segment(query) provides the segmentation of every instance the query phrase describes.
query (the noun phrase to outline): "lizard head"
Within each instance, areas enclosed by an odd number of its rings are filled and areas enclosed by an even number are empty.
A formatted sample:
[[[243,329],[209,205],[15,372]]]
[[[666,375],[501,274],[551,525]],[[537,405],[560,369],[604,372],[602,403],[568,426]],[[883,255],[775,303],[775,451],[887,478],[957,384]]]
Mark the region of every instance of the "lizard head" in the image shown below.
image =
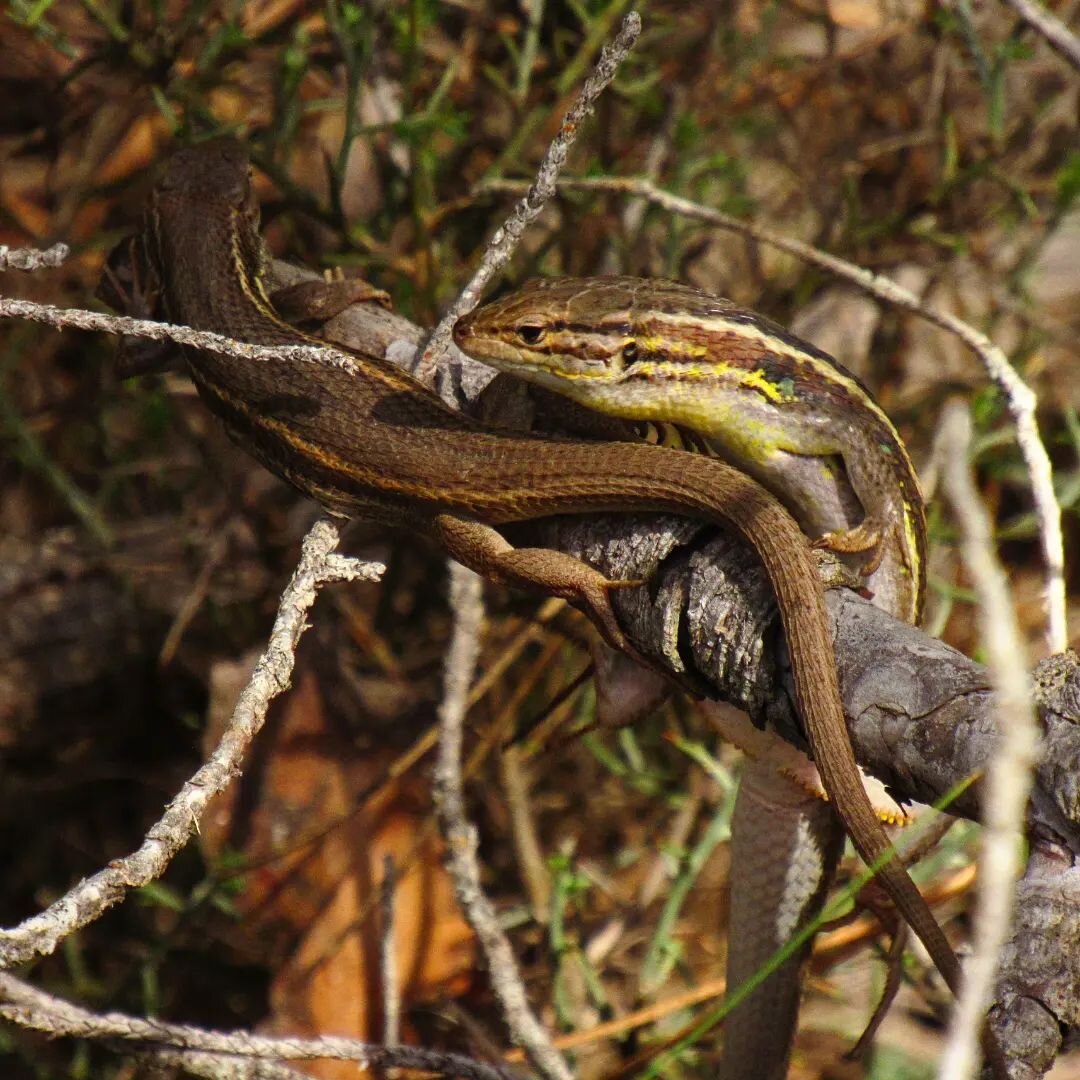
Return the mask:
[[[181,148],[172,154],[154,190],[153,201],[155,212],[174,215],[183,214],[193,223],[215,217],[218,213],[239,214],[257,230],[259,221],[259,211],[247,149],[236,139],[226,135],[200,144]]]
[[[651,381],[674,359],[696,358],[703,348],[688,331],[688,316],[729,308],[731,304],[687,285],[667,280],[624,277],[534,279],[517,291],[488,303],[457,322],[454,332],[455,341],[462,350],[479,361],[612,413],[617,407],[632,409],[637,395],[633,386]]]
[[[567,383],[579,381],[609,382],[620,378],[628,355],[633,357],[634,332],[632,322],[635,295],[642,283],[638,278],[609,278],[584,280],[571,278],[534,279],[513,293],[490,302],[458,321],[453,332],[456,344],[469,355],[492,366],[567,393]]]
[[[242,144],[235,138],[224,136],[195,145],[182,147],[171,155],[156,188],[160,195],[167,196],[180,194],[188,198],[223,199],[238,205],[248,197],[250,188],[248,156]]]
[[[153,192],[148,208],[149,226],[143,231],[169,250],[159,251],[159,261],[166,270],[200,277],[204,271],[208,245],[214,242],[226,243],[250,271],[257,272],[263,256],[259,234],[259,211],[247,149],[233,137],[222,137],[199,144],[181,148],[172,154]]]

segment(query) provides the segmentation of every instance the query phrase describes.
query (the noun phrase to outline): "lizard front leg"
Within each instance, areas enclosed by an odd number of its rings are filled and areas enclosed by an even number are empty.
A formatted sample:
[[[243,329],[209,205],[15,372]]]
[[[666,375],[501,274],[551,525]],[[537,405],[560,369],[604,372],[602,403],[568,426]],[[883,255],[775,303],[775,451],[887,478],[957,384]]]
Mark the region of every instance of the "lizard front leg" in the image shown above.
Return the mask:
[[[432,533],[447,552],[464,565],[487,578],[492,578],[514,586],[537,590],[572,601],[583,606],[612,648],[634,652],[614,614],[609,595],[610,589],[635,587],[642,583],[636,580],[618,581],[610,580],[599,571],[567,553],[548,548],[515,548],[495,528],[470,519],[444,513],[435,516],[432,521]]]

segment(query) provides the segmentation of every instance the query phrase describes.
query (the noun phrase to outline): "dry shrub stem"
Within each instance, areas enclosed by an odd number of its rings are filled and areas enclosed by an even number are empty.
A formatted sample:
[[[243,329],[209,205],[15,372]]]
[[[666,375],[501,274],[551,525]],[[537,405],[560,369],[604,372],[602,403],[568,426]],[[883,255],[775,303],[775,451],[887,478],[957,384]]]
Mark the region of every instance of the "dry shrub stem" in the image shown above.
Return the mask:
[[[1080,72],[1080,41],[1060,19],[1034,0],[1004,0],[1025,22],[1044,38],[1052,48]]]
[[[982,846],[972,941],[974,953],[965,963],[963,988],[951,1021],[949,1039],[938,1075],[944,1080],[966,1080],[977,1072],[979,1022],[991,1003],[998,960],[1010,930],[1017,875],[1021,872],[1026,809],[1039,747],[1038,727],[1032,704],[1032,689],[1025,661],[1026,651],[1010,596],[1006,576],[995,554],[990,519],[979,497],[970,466],[971,422],[967,406],[955,401],[944,410],[940,435],[944,490],[961,530],[963,557],[979,599],[979,622],[995,696],[999,744],[988,769],[982,796]]]
[[[770,245],[852,283],[874,297],[908,311],[958,336],[976,355],[1004,395],[1017,429],[1017,440],[1028,469],[1046,567],[1047,642],[1050,652],[1062,652],[1067,644],[1063,542],[1060,507],[1054,494],[1051,463],[1038,431],[1035,413],[1037,398],[1012,367],[1002,350],[986,336],[959,317],[924,304],[917,296],[890,279],[757,224],[747,222],[660,189],[649,181],[626,177],[601,177],[559,180],[559,190],[612,192],[640,197],[672,213],[713,225]],[[523,188],[520,181],[499,181],[481,182],[475,193],[517,193]]]
[[[459,564],[451,564],[450,599],[455,621],[445,662],[443,695],[439,712],[441,725],[435,772],[435,802],[441,831],[447,845],[447,864],[459,903],[481,943],[491,980],[513,1038],[526,1052],[535,1068],[548,1080],[571,1080],[571,1073],[530,1006],[511,946],[499,925],[494,906],[482,890],[477,852],[477,829],[467,820],[461,767],[462,735],[469,690],[479,649],[479,637],[484,615],[481,580]]]
[[[398,869],[393,855],[385,854],[383,861],[383,877],[380,889],[380,992],[382,996],[383,1024],[382,1043],[390,1045],[400,1043],[401,1019],[401,989],[397,958],[396,894],[398,879]]]
[[[163,342],[171,341],[181,345],[217,352],[241,360],[284,359],[299,363],[321,363],[339,367],[352,373],[357,371],[355,363],[349,356],[333,348],[310,345],[284,346],[261,346],[242,343],[216,333],[162,322],[99,313],[77,308],[63,309],[30,301],[0,297],[0,316],[36,322],[59,329],[78,329]]]
[[[501,1068],[482,1064],[464,1056],[405,1046],[390,1047],[368,1044],[354,1039],[331,1036],[312,1038],[278,1038],[252,1035],[247,1032],[219,1032],[190,1026],[140,1019],[116,1012],[94,1013],[37,989],[10,974],[0,972],[0,1016],[23,1027],[58,1036],[88,1039],[118,1039],[144,1047],[168,1046],[178,1050],[256,1059],[308,1061],[320,1058],[353,1061],[365,1067],[414,1069],[471,1080],[511,1080],[511,1073]]]
[[[63,264],[70,252],[69,246],[62,243],[58,243],[45,250],[29,248],[11,248],[6,245],[0,245],[0,271],[11,270],[34,271],[45,268],[55,268]]]
[[[185,1051],[168,1048],[134,1053],[132,1057],[158,1073],[165,1068],[179,1069],[194,1076],[204,1077],[208,1080],[311,1080],[309,1075],[289,1066],[271,1061],[191,1050]],[[148,1075],[155,1076],[151,1070]]]

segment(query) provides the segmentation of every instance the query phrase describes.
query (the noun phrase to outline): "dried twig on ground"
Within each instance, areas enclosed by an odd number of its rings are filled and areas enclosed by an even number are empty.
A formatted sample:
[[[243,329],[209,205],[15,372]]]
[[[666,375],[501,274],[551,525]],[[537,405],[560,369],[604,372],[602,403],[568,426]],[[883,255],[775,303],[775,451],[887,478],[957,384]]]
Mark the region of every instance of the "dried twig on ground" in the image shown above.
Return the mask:
[[[31,248],[11,248],[5,245],[0,245],[0,271],[12,269],[13,270],[33,271],[45,268],[54,268],[63,264],[70,252],[69,246],[58,242],[47,249],[42,250]]]
[[[510,943],[502,931],[493,905],[482,890],[477,852],[477,832],[466,816],[461,769],[462,734],[469,687],[474,673],[483,616],[482,589],[479,577],[459,565],[451,566],[451,606],[455,614],[454,627],[445,662],[444,690],[440,711],[440,736],[435,774],[435,795],[441,830],[447,844],[448,864],[458,899],[480,941],[490,969],[492,983],[515,1041],[525,1049],[535,1067],[550,1080],[569,1080],[572,1075],[530,1007]]]
[[[1080,72],[1080,41],[1062,21],[1035,0],[1004,0],[1023,20],[1045,39],[1052,48]]]
[[[20,1025],[57,1036],[102,1039],[119,1039],[146,1046],[163,1046],[250,1059],[311,1060],[322,1058],[352,1061],[368,1067],[413,1069],[470,1080],[509,1080],[510,1073],[502,1068],[490,1066],[456,1054],[432,1051],[406,1046],[389,1047],[364,1043],[358,1040],[331,1036],[310,1039],[255,1036],[247,1032],[217,1032],[190,1026],[146,1020],[115,1012],[96,1014],[32,987],[10,974],[0,973],[0,1016]]]

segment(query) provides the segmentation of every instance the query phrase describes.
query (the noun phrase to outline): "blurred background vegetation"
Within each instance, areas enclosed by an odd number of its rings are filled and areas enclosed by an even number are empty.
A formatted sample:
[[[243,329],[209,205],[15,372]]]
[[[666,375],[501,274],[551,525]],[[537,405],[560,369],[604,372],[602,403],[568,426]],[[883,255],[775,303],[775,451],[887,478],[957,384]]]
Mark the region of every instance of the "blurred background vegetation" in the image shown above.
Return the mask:
[[[62,269],[3,277],[4,294],[89,307],[107,250],[135,225],[159,163],[173,145],[228,131],[244,137],[257,164],[266,238],[276,254],[316,268],[340,267],[387,290],[401,313],[430,326],[464,281],[509,202],[474,191],[488,177],[528,178],[577,88],[630,5],[624,0],[406,2],[7,0],[0,16],[0,245],[73,247]],[[1080,430],[1080,168],[1078,75],[997,0],[731,0],[727,3],[639,3],[645,33],[573,149],[568,175],[646,175],[673,192],[760,222],[890,276],[992,335],[1036,390],[1065,514],[1067,552],[1076,549]],[[0,841],[6,865],[0,919],[9,926],[137,842],[200,757],[242,679],[315,511],[227,441],[180,372],[124,382],[114,371],[112,341],[10,322],[0,326]],[[349,548],[390,563],[384,583],[329,590],[303,647],[293,694],[277,711],[237,800],[221,807],[164,880],[78,935],[29,973],[36,983],[89,1005],[208,1025],[380,1036],[375,883],[387,852],[408,872],[399,897],[407,1037],[487,1057],[503,1046],[502,1028],[442,874],[429,823],[426,758],[390,781],[388,769],[432,724],[447,620],[440,557],[422,544],[359,525]],[[712,1002],[723,959],[725,836],[733,762],[682,702],[642,730],[542,737],[563,722],[589,720],[584,622],[571,612],[493,590],[484,688],[474,709],[472,788],[492,893],[511,931],[535,1002],[556,1033],[572,1032],[662,1001],[654,1021],[581,1046],[574,1063],[582,1077],[640,1074],[654,1052]],[[527,235],[506,277],[621,272],[682,278],[764,312],[831,351],[871,385],[925,467],[941,402],[957,392],[971,402],[978,430],[977,464],[1034,653],[1041,649],[1041,562],[1024,471],[1001,402],[971,355],[950,336],[861,296],[787,256],[615,195],[573,194],[552,204]],[[882,966],[868,949],[832,955],[817,968],[793,1076],[928,1076],[939,1025],[916,965],[871,1066],[840,1063],[882,981]],[[110,1051],[0,1027],[0,1066],[7,1077],[129,1077],[146,1069]],[[968,595],[952,554],[950,526],[934,511],[932,630],[969,652],[976,643]],[[667,1074],[701,1076],[713,1068],[714,1037],[666,1059]],[[968,856],[969,833],[954,835],[929,871],[945,881]],[[514,726],[540,716],[540,736],[506,754],[499,749]],[[1076,27],[1077,0],[1055,6]]]

